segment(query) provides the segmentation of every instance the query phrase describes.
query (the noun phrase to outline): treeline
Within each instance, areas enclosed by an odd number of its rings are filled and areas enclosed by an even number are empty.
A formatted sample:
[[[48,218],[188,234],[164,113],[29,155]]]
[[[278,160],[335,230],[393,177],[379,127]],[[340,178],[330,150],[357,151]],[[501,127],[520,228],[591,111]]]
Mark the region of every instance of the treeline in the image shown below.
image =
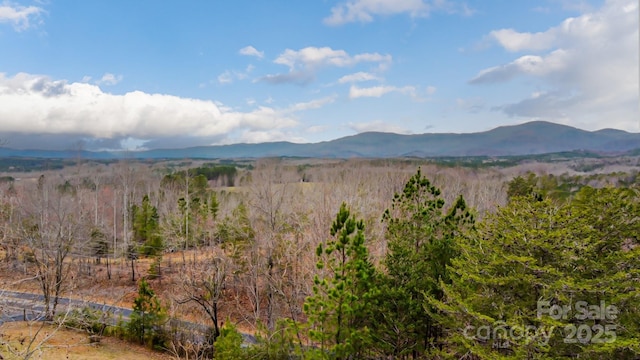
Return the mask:
[[[522,175],[517,176],[508,182],[507,197],[535,195],[559,201],[566,201],[576,196],[583,187],[633,187],[640,183],[639,171],[632,171],[630,172],[620,172],[605,174],[573,175],[564,174],[560,175],[546,174],[538,175],[532,172]]]
[[[162,186],[185,186],[187,181],[187,176],[197,182],[202,182],[211,181],[215,182],[217,186],[234,186],[237,174],[237,168],[233,165],[208,165],[200,167],[191,168],[182,172],[174,172],[165,176],[162,180]]]
[[[58,170],[70,165],[74,164],[73,160],[50,159],[34,158],[0,158],[0,171],[7,172],[26,172],[50,170]]]

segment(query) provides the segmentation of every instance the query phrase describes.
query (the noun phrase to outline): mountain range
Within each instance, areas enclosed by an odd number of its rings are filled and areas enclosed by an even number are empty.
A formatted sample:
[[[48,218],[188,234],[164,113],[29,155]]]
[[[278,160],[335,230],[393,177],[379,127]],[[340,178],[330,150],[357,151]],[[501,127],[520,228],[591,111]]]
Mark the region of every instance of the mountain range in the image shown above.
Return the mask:
[[[407,135],[377,132],[366,132],[329,141],[315,143],[267,142],[269,143],[204,146],[176,149],[157,149],[125,152],[119,151],[77,151],[19,150],[8,148],[0,148],[0,157],[61,158],[75,158],[79,156],[89,159],[138,158],[160,159],[167,158],[241,158],[286,157],[339,158],[366,157],[371,158],[409,157],[486,156],[530,155],[570,151],[584,151],[600,153],[621,153],[640,148],[640,133],[631,133],[620,130],[606,129],[595,131],[587,131],[564,125],[540,121],[535,121],[518,125],[498,127],[488,131],[473,133],[431,133]]]

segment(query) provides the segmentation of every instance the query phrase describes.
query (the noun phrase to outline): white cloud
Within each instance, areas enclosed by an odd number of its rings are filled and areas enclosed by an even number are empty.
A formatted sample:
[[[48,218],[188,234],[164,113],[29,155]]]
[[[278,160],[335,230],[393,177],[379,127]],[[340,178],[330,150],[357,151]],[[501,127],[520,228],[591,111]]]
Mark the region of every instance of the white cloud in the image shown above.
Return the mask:
[[[353,130],[359,133],[366,132],[385,132],[401,134],[411,134],[411,131],[397,125],[377,120],[372,122],[360,123],[349,123],[348,126]]]
[[[289,107],[288,110],[292,112],[303,111],[320,108],[328,104],[335,102],[337,96],[333,95],[335,96],[330,96],[319,99],[314,100],[307,102],[297,103]]]
[[[220,74],[217,78],[218,84],[228,84],[232,83],[236,80],[243,80],[248,78],[250,75],[250,73],[256,68],[251,64],[246,67],[245,71],[227,70]]]
[[[22,6],[9,1],[5,1],[0,4],[0,24],[5,23],[11,24],[16,31],[21,31],[26,30],[33,26],[33,22],[42,23],[41,16],[45,11],[43,8],[35,6]]]
[[[415,96],[416,89],[412,86],[397,87],[395,86],[377,86],[362,88],[352,85],[349,92],[349,97],[353,99],[363,97],[374,97],[378,98],[388,93],[395,92],[406,94],[411,94],[409,95]]]
[[[307,140],[291,132],[275,130],[273,131],[264,131],[244,130],[238,138],[238,142],[245,143],[262,143],[267,142],[286,141],[296,143],[303,143]]]
[[[272,74],[263,77],[259,80],[274,84],[285,83],[292,83],[305,84],[311,82],[315,77],[315,73],[320,69],[326,67],[348,67],[356,65],[360,63],[372,63],[380,65],[389,65],[392,61],[392,56],[388,54],[384,55],[377,53],[365,53],[350,55],[345,50],[335,50],[329,47],[308,47],[298,50],[287,49],[274,60],[274,63],[289,67],[289,72],[282,74]]]
[[[489,68],[480,71],[478,75],[469,81],[473,84],[491,83],[508,81],[519,75],[526,74],[539,77],[566,70],[568,63],[567,55],[569,56],[568,52],[562,49],[558,49],[543,57],[535,55],[526,55],[519,58],[508,64]]]
[[[474,10],[464,3],[458,3],[446,0],[349,0],[332,8],[330,16],[324,19],[324,24],[334,26],[352,22],[360,22],[365,23],[372,22],[375,16],[388,16],[400,14],[408,14],[412,17],[426,17],[435,11],[441,11],[449,13],[458,13],[468,17],[473,14]]]
[[[272,131],[281,132],[298,126],[295,112],[318,107],[330,101],[326,99],[293,105],[289,108],[281,109],[269,107],[260,107],[248,112],[235,111],[216,102],[159,94],[152,94],[136,91],[118,95],[104,92],[96,85],[78,82],[70,83],[64,80],[53,80],[45,76],[20,73],[12,77],[0,73],[0,129],[0,133],[24,134],[75,135],[99,139],[116,139],[133,138],[143,140],[180,137],[205,138],[232,141],[229,137],[231,133],[240,131],[268,133]]]
[[[290,69],[307,68],[317,68],[327,66],[344,67],[354,65],[361,62],[388,63],[392,61],[391,55],[382,55],[378,53],[363,53],[352,56],[343,50],[335,50],[329,47],[307,47],[296,51],[296,50],[287,49],[275,59],[274,63],[288,66]]]
[[[329,128],[328,126],[324,125],[312,125],[305,130],[306,133],[313,133],[311,134],[321,133],[328,130]]]
[[[252,46],[247,46],[239,50],[239,54],[247,56],[252,56],[260,58],[260,59],[264,57],[264,53],[263,51],[259,51],[255,48]]]
[[[375,80],[379,80],[381,79],[377,76],[373,74],[366,72],[359,72],[347,75],[346,75],[342,77],[338,80],[338,83],[342,84],[347,83],[362,82]]]
[[[615,126],[633,131],[638,131],[637,120],[640,116],[638,106],[639,79],[638,68],[638,2],[633,0],[607,0],[601,8],[562,21],[559,25],[537,33],[518,32],[511,29],[493,31],[488,36],[509,52],[531,52],[520,56],[511,62],[482,70],[469,82],[473,84],[485,84],[507,82],[517,77],[524,76],[535,79],[535,95],[514,103],[495,107],[511,116],[562,122],[572,125],[592,129]]]
[[[508,51],[537,50],[541,50],[548,49],[553,44],[554,36],[551,32],[525,33],[521,33],[511,29],[501,29],[492,31],[488,36],[496,41]]]
[[[218,82],[221,84],[225,84],[232,83],[233,81],[233,76],[231,71],[227,70],[221,74],[217,77]]]
[[[110,86],[115,85],[121,82],[124,76],[120,75],[116,75],[109,73],[105,73],[101,78],[100,80],[96,81],[96,84],[101,85],[105,85]],[[83,80],[85,79],[84,77]]]
[[[309,71],[290,71],[289,73],[279,74],[269,74],[255,80],[256,82],[260,81],[265,82],[271,84],[284,84],[289,83],[301,85],[305,85],[315,80],[315,72]]]

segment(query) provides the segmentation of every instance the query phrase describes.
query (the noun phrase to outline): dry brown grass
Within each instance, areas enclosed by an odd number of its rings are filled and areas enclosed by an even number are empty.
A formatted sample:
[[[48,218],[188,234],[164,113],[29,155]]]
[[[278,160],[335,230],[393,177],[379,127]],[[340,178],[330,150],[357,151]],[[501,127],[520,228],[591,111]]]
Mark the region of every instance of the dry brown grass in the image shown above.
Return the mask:
[[[54,332],[52,336],[42,344],[31,359],[61,360],[66,359],[100,360],[113,359],[148,360],[167,360],[173,358],[168,355],[152,351],[144,347],[126,342],[115,338],[103,337],[99,343],[90,343],[88,334],[77,331],[62,329],[57,329],[53,326],[45,325],[36,338],[35,344],[41,342],[43,338]],[[0,328],[0,343],[7,343],[19,351],[24,350],[28,340],[32,338],[42,324],[38,323],[15,322],[3,324]],[[10,353],[4,345],[0,345],[0,352],[4,359],[19,359]]]

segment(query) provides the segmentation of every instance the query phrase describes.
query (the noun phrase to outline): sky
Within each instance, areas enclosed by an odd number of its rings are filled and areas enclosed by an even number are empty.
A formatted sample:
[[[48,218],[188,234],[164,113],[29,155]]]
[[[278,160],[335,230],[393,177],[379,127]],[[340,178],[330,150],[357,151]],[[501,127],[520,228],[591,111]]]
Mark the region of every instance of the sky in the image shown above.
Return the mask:
[[[638,0],[302,0],[160,0],[0,0],[0,138],[7,147],[47,149],[129,150],[275,141],[320,142],[368,131],[380,131],[406,134],[485,131],[500,126],[543,120],[590,130],[609,128],[640,132]]]

